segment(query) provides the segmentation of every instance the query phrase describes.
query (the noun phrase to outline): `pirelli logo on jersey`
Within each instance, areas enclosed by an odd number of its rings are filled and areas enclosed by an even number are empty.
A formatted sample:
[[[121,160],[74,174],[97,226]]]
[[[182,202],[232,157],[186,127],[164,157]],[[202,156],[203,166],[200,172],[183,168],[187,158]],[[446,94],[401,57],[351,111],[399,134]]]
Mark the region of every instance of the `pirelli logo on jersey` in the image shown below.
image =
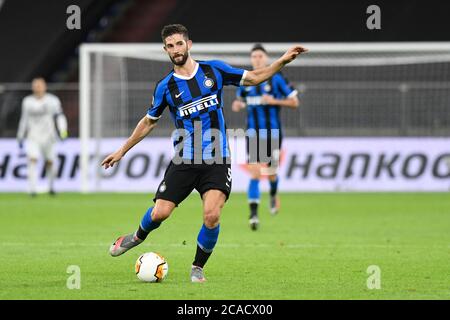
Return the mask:
[[[194,113],[199,111],[219,104],[217,96],[217,94],[215,94],[190,103],[183,106],[179,108],[179,114],[181,117],[188,116]]]

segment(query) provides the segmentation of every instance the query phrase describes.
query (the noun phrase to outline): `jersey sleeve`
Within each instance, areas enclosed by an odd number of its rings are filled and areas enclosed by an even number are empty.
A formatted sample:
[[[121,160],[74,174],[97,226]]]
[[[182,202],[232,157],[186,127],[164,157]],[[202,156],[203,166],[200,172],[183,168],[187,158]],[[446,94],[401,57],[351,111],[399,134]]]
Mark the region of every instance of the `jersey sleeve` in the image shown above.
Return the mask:
[[[152,99],[152,103],[147,112],[147,117],[153,120],[158,120],[161,116],[167,104],[165,97],[165,87],[159,83],[158,83],[155,89]]]
[[[53,96],[52,102],[53,110],[52,110],[55,115],[62,113],[62,111],[61,102],[59,98],[55,96]]]
[[[241,86],[239,86],[236,90],[236,97],[237,99],[242,100],[245,96],[245,92],[243,87]]]
[[[18,140],[22,140],[25,138],[27,130],[28,124],[28,115],[27,106],[26,101],[27,103],[27,98],[24,98],[22,102],[21,115],[18,128],[17,137]]]
[[[55,96],[54,99],[54,115],[59,136],[63,139],[67,137],[68,124],[67,119],[63,112],[60,99],[59,98]]]
[[[299,93],[298,92],[281,73],[277,73],[273,78],[274,83],[277,89],[283,96],[287,97],[291,97],[295,96]]]
[[[223,84],[226,85],[242,86],[246,75],[247,71],[243,69],[233,67],[222,61],[218,60],[214,60],[209,63],[214,67],[219,70],[222,76],[223,80]]]

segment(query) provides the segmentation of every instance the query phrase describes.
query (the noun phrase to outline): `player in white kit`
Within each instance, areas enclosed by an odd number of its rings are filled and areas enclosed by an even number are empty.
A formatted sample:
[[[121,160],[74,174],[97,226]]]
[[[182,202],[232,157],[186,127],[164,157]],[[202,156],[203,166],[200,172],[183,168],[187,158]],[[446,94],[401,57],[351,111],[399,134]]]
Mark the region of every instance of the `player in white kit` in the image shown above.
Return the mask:
[[[55,178],[55,174],[53,166],[55,155],[54,147],[59,138],[64,140],[67,136],[67,121],[62,111],[60,99],[54,95],[47,92],[47,86],[44,78],[35,78],[32,82],[32,88],[33,94],[24,98],[22,102],[22,112],[17,135],[18,142],[21,149],[23,148],[23,141],[26,140],[26,150],[28,161],[28,173],[29,191],[32,196],[36,195],[38,175],[37,168],[37,162],[40,156],[44,156],[46,168],[46,173],[49,183],[49,194],[54,195],[55,193],[53,183]]]

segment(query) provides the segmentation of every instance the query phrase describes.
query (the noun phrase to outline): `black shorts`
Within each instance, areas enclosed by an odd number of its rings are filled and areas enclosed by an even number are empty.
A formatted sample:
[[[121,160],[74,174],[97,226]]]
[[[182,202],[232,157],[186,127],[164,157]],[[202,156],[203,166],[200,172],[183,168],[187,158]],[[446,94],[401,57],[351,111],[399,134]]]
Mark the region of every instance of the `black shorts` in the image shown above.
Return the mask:
[[[251,137],[247,136],[246,140],[247,160],[248,163],[263,163],[269,166],[277,166],[279,165],[281,145],[282,143],[282,136],[274,137],[263,138],[258,135]]]
[[[231,173],[231,164],[175,164],[171,161],[165,172],[163,179],[158,187],[154,200],[154,202],[158,199],[167,200],[173,202],[177,205],[180,203],[195,189],[199,192],[201,197],[207,190],[216,189],[222,191],[228,200],[231,189],[232,180]]]

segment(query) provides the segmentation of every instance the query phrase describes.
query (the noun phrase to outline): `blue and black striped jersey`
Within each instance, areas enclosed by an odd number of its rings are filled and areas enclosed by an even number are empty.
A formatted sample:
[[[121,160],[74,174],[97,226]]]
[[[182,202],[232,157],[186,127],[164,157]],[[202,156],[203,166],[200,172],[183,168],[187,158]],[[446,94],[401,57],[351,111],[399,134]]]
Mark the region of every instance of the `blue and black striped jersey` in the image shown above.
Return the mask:
[[[179,142],[184,144],[176,149],[184,159],[194,160],[194,140],[197,147],[197,141],[201,137],[202,155],[202,160],[222,158],[229,158],[230,154],[222,105],[222,94],[223,86],[228,85],[238,86],[243,84],[245,70],[232,67],[220,60],[198,61],[192,76],[188,77],[176,74],[173,70],[157,84],[154,92],[152,106],[148,109],[147,116],[151,119],[156,120],[160,118],[164,109],[168,106],[176,129],[184,129],[184,139],[173,136],[175,148]],[[211,134],[211,129],[217,129],[220,133],[219,148],[214,148],[218,143]],[[201,132],[194,130],[194,128],[201,128]],[[198,148],[195,153],[199,152]]]
[[[263,95],[270,95],[277,99],[295,96],[298,92],[289,83],[287,79],[285,79],[281,73],[276,73],[273,77],[262,83],[256,86],[240,86],[237,90],[237,97],[243,99],[247,106],[247,128],[257,130],[260,134],[266,131],[259,132],[259,129],[277,129],[281,130],[280,114],[280,107],[275,105],[264,105],[261,101]]]

